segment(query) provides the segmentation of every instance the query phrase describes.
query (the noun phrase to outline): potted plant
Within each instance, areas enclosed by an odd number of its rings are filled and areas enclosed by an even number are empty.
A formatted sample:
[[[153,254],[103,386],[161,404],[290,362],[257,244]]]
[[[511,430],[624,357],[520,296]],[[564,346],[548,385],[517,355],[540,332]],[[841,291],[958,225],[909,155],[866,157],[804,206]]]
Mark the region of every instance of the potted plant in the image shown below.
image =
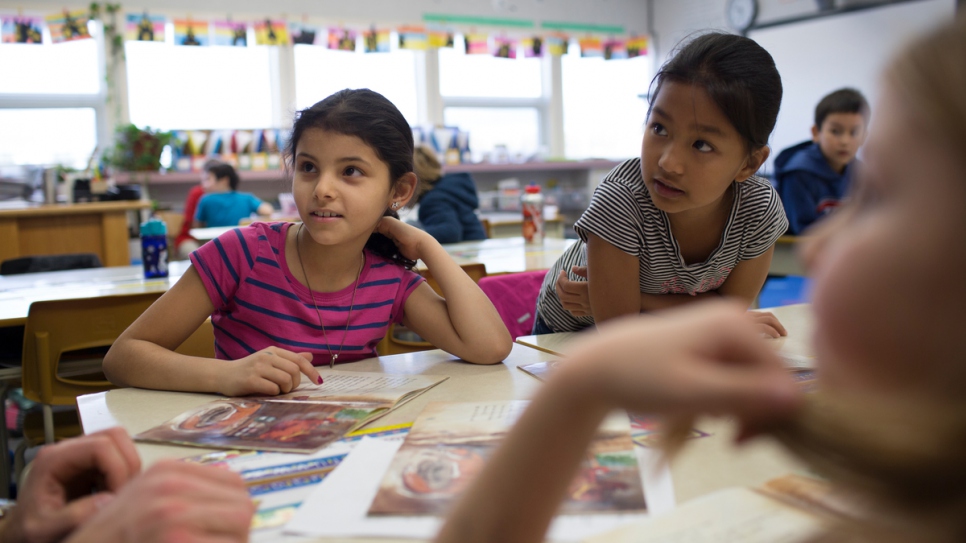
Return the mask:
[[[115,137],[115,146],[111,161],[119,170],[134,172],[156,172],[161,168],[160,159],[164,147],[170,143],[172,136],[170,132],[152,130],[149,126],[142,129],[133,124],[118,127]]]

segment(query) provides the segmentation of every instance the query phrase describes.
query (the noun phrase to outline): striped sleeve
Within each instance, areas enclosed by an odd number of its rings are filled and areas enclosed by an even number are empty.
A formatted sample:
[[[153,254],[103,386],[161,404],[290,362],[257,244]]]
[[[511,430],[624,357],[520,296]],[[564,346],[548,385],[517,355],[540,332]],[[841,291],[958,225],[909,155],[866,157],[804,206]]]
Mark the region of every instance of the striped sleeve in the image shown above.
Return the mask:
[[[226,308],[233,300],[240,284],[250,274],[255,262],[254,258],[257,254],[257,230],[253,228],[234,228],[202,246],[190,255],[191,262],[198,272],[210,299],[216,310]]]
[[[643,231],[641,207],[633,184],[625,180],[625,175],[632,174],[639,170],[639,159],[628,161],[616,167],[603,181],[596,190],[587,209],[576,223],[574,228],[581,240],[586,242],[588,234],[594,234],[626,253],[636,257],[640,255],[645,244],[641,235]]]
[[[425,282],[425,278],[415,272],[399,267],[401,272],[401,282],[400,287],[397,291],[393,306],[391,318],[394,323],[401,324],[405,314],[404,310],[405,304],[409,297],[421,283]],[[392,267],[396,264],[388,264]]]
[[[758,181],[754,189],[747,194],[749,211],[757,216],[750,221],[750,226],[741,246],[739,260],[750,260],[762,255],[773,246],[777,239],[788,230],[788,222],[781,201],[777,193],[767,180],[761,180],[754,178],[748,181]]]

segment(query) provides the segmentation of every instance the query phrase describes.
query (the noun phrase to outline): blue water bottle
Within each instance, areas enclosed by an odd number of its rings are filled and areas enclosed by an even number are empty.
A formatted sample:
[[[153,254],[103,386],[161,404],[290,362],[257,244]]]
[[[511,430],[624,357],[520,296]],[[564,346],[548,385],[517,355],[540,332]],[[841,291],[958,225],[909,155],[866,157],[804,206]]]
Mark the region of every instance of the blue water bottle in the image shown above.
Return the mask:
[[[140,230],[142,249],[142,259],[145,278],[168,277],[168,253],[166,224],[155,217],[141,224]]]

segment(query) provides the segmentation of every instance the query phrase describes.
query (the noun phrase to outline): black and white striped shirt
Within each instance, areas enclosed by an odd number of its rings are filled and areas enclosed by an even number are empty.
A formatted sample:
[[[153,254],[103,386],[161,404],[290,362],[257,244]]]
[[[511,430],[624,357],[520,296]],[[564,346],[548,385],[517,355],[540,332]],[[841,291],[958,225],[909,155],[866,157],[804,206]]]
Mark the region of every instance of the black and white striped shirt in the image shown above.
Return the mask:
[[[574,226],[581,239],[564,253],[545,277],[537,303],[538,316],[553,330],[559,332],[580,330],[594,324],[593,317],[575,317],[562,307],[554,288],[560,270],[566,270],[571,280],[585,280],[570,273],[571,266],[585,266],[587,262],[585,244],[588,234],[594,234],[623,251],[638,258],[640,262],[639,277],[640,292],[654,294],[695,294],[717,290],[740,261],[753,259],[766,252],[789,226],[779,197],[767,179],[752,177],[735,185],[735,199],[719,245],[704,262],[687,265],[681,257],[677,243],[671,234],[668,216],[653,204],[641,174],[640,158],[624,161],[613,169],[604,179],[596,190],[589,206]]]

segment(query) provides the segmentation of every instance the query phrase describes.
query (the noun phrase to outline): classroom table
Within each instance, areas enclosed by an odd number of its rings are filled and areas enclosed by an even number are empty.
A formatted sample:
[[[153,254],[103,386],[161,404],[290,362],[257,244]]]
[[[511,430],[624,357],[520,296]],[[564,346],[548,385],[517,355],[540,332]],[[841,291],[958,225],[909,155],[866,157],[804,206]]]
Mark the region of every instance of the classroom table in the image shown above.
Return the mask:
[[[30,304],[35,301],[84,298],[150,292],[164,292],[180,278],[190,265],[190,261],[171,261],[169,265],[169,276],[165,278],[144,279],[143,266],[122,266],[0,276],[0,327],[23,325],[26,321]]]
[[[528,399],[542,386],[538,380],[519,370],[516,366],[555,359],[554,355],[515,343],[511,355],[501,364],[486,366],[467,364],[440,350],[435,350],[381,357],[340,365],[339,370],[409,374],[446,375],[449,379],[369,425],[380,426],[412,422],[427,403],[435,401],[474,401]],[[698,420],[696,427],[711,435],[689,441],[683,452],[670,461],[674,490],[678,503],[725,487],[759,485],[770,479],[792,472],[802,472],[804,468],[776,443],[768,439],[755,440],[737,449],[731,445],[738,429],[730,420]],[[86,434],[120,424],[133,435],[160,424],[184,411],[219,398],[214,395],[168,392],[128,388],[79,397],[78,404],[83,427]],[[143,443],[138,443],[137,447],[146,466],[164,458],[179,458],[203,454],[207,449]],[[359,541],[384,542],[388,539],[309,539],[293,538],[292,541]],[[260,541],[258,532],[253,532],[253,541]]]

